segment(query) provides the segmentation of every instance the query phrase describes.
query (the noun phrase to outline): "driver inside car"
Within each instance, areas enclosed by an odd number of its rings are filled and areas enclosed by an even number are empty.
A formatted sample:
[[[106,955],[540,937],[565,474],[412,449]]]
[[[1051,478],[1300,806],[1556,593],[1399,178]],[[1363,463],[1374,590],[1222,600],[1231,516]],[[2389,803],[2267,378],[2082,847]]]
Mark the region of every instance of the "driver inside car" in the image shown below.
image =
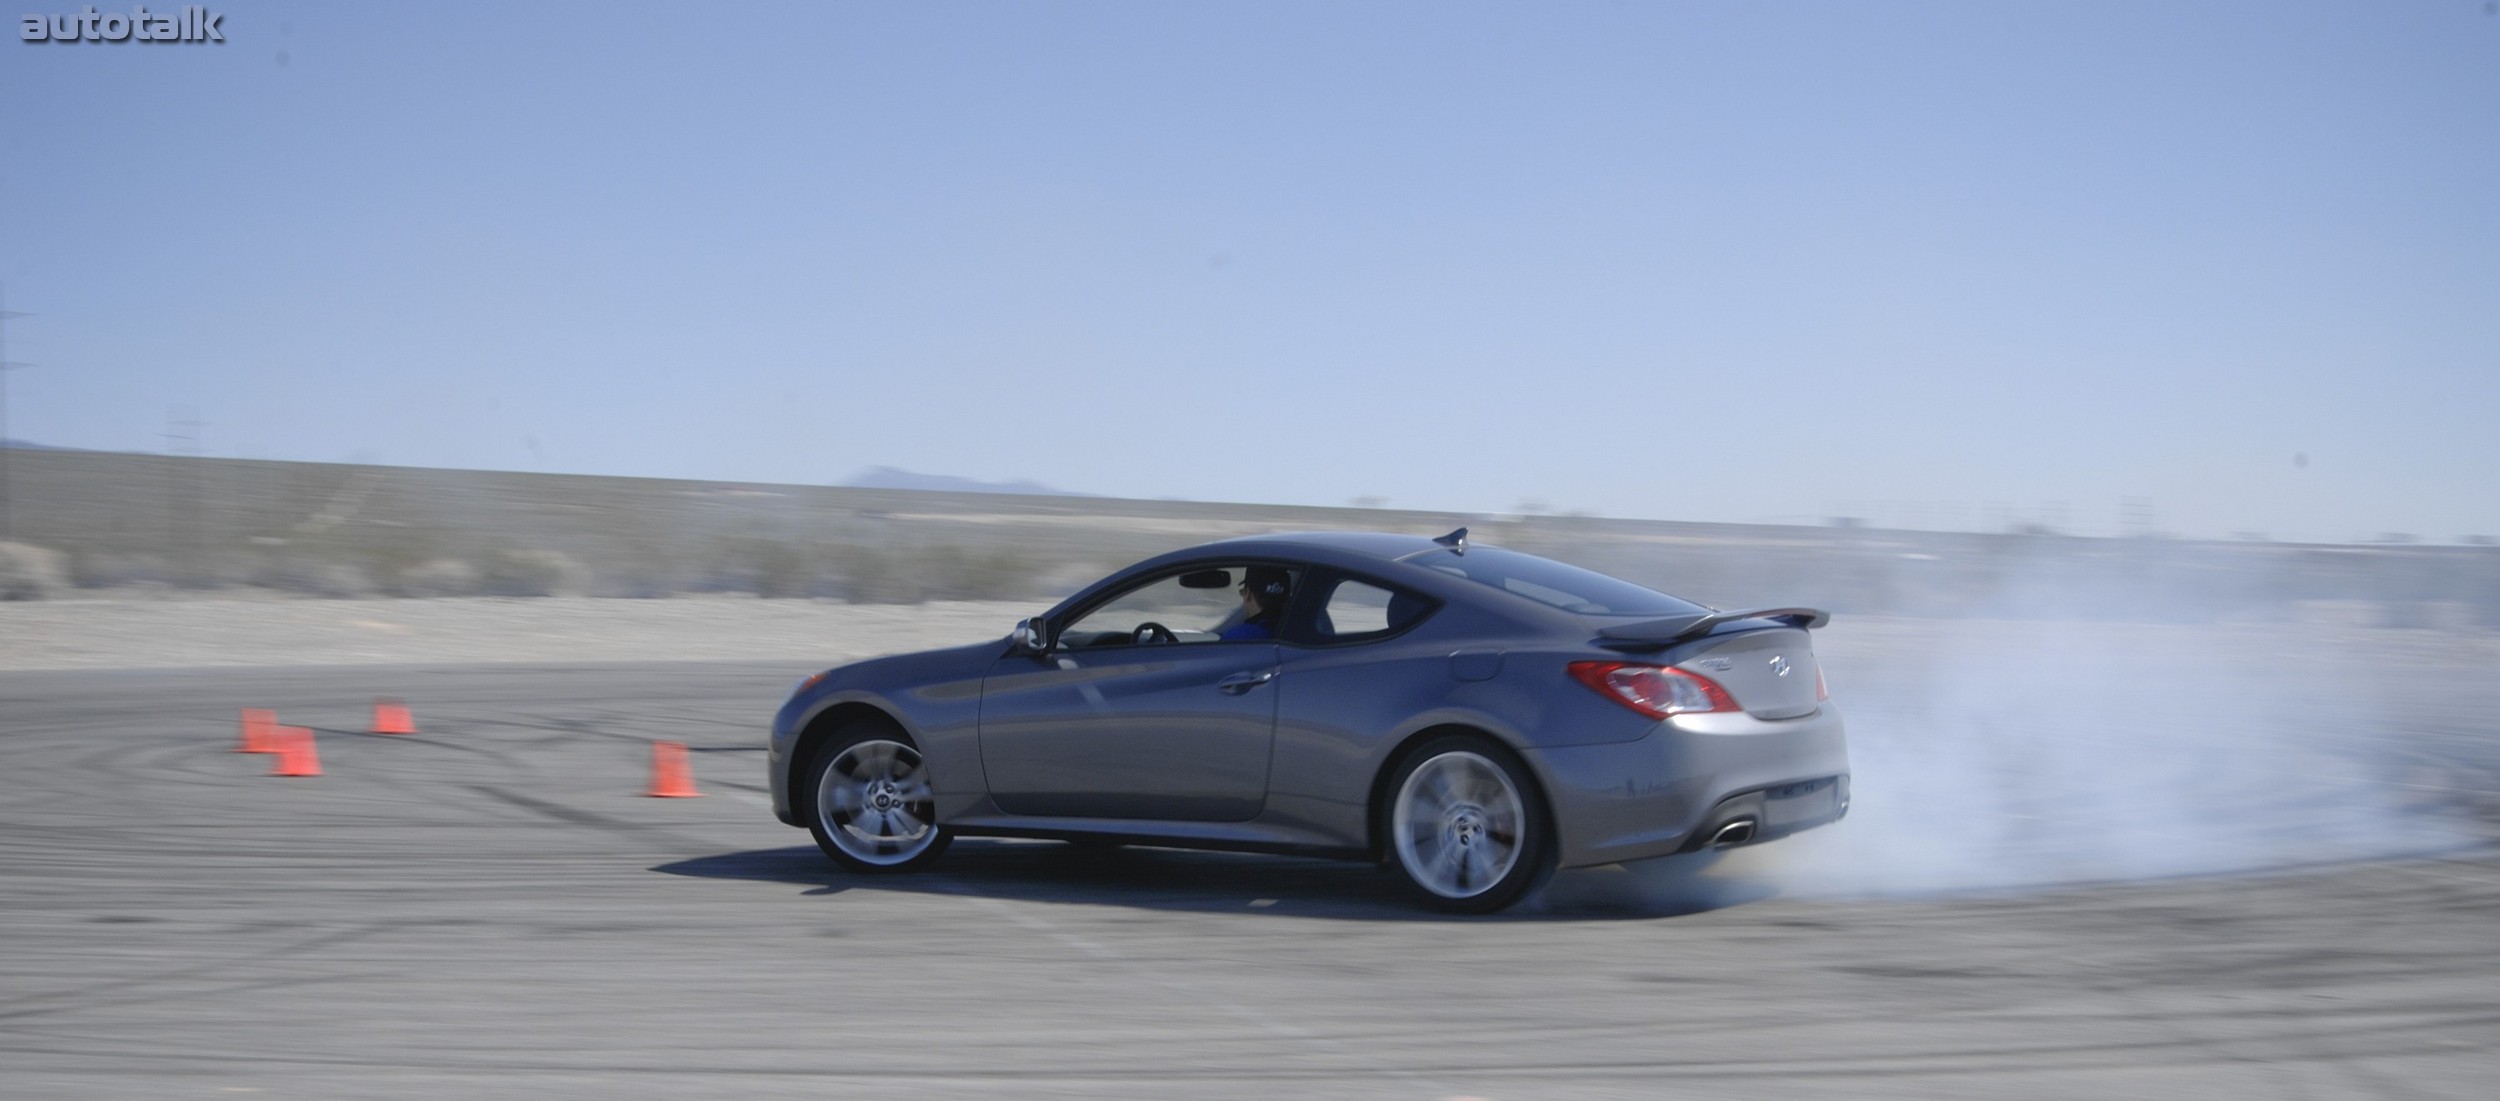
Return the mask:
[[[1275,567],[1253,566],[1246,569],[1240,588],[1243,603],[1236,613],[1237,621],[1222,629],[1217,636],[1226,641],[1270,639],[1274,637],[1276,624],[1286,605],[1290,584],[1288,571]]]

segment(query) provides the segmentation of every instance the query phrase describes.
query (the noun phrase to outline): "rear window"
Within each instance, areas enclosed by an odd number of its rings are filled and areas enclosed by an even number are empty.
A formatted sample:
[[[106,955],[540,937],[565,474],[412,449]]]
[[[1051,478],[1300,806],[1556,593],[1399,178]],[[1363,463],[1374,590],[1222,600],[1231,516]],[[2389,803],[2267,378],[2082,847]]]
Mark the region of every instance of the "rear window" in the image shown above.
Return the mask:
[[[1586,615],[1659,617],[1705,613],[1709,608],[1589,570],[1522,553],[1481,547],[1468,550],[1464,555],[1450,555],[1418,563],[1560,609]]]
[[[1312,632],[1321,641],[1357,641],[1403,629],[1413,624],[1434,608],[1435,602],[1419,595],[1391,589],[1345,577],[1335,582],[1314,617]]]

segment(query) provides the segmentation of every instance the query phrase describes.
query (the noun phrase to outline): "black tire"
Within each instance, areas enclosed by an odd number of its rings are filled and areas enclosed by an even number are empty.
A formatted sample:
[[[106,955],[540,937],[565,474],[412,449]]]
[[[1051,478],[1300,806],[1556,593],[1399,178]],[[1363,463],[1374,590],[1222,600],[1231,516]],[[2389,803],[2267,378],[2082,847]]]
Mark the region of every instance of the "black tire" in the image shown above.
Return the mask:
[[[951,843],[951,834],[937,824],[926,768],[912,739],[888,721],[857,720],[844,725],[818,746],[802,779],[809,796],[808,828],[822,851],[839,865],[861,873],[899,873],[920,869],[935,861]]]
[[[1386,864],[1421,904],[1444,912],[1478,914],[1497,912],[1514,904],[1547,881],[1557,861],[1546,801],[1524,764],[1506,748],[1487,736],[1460,733],[1434,737],[1410,749],[1392,774],[1377,812]]]

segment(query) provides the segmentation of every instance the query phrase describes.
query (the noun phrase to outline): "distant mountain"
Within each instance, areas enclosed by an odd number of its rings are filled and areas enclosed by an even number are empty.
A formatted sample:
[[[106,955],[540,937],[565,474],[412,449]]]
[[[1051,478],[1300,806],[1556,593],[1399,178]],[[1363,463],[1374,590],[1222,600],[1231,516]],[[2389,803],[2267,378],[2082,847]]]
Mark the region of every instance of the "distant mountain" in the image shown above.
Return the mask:
[[[62,451],[82,449],[60,447],[36,443],[29,440],[0,438],[0,448],[27,450]]]
[[[991,482],[946,475],[922,474],[890,467],[875,466],[861,472],[842,484],[852,488],[1038,495],[1079,496],[1084,495],[1047,487],[1033,481]]]

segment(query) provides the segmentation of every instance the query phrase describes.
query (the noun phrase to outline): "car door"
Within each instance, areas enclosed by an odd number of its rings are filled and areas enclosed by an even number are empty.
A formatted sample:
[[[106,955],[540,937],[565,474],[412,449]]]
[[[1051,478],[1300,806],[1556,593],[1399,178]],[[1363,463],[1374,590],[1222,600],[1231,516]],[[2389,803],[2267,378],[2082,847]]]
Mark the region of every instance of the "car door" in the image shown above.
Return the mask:
[[[993,799],[1010,814],[1194,821],[1242,821],[1256,816],[1264,805],[1275,720],[1277,645],[1267,638],[1223,638],[1243,601],[1232,584],[1243,568],[1208,565],[1152,579],[1078,615],[1059,632],[1058,647],[1043,655],[1014,654],[998,660],[984,680],[979,731],[984,770]],[[1216,569],[1226,573],[1223,589],[1180,583],[1188,577],[1204,583]]]
[[[1297,797],[1329,804],[1361,806],[1368,799],[1374,753],[1388,737],[1415,716],[1444,707],[1460,682],[1454,678],[1453,644],[1418,642],[1418,628],[1441,608],[1438,599],[1375,578],[1316,569],[1301,585],[1299,609],[1282,634],[1278,682],[1281,691],[1270,787],[1271,801]]]

